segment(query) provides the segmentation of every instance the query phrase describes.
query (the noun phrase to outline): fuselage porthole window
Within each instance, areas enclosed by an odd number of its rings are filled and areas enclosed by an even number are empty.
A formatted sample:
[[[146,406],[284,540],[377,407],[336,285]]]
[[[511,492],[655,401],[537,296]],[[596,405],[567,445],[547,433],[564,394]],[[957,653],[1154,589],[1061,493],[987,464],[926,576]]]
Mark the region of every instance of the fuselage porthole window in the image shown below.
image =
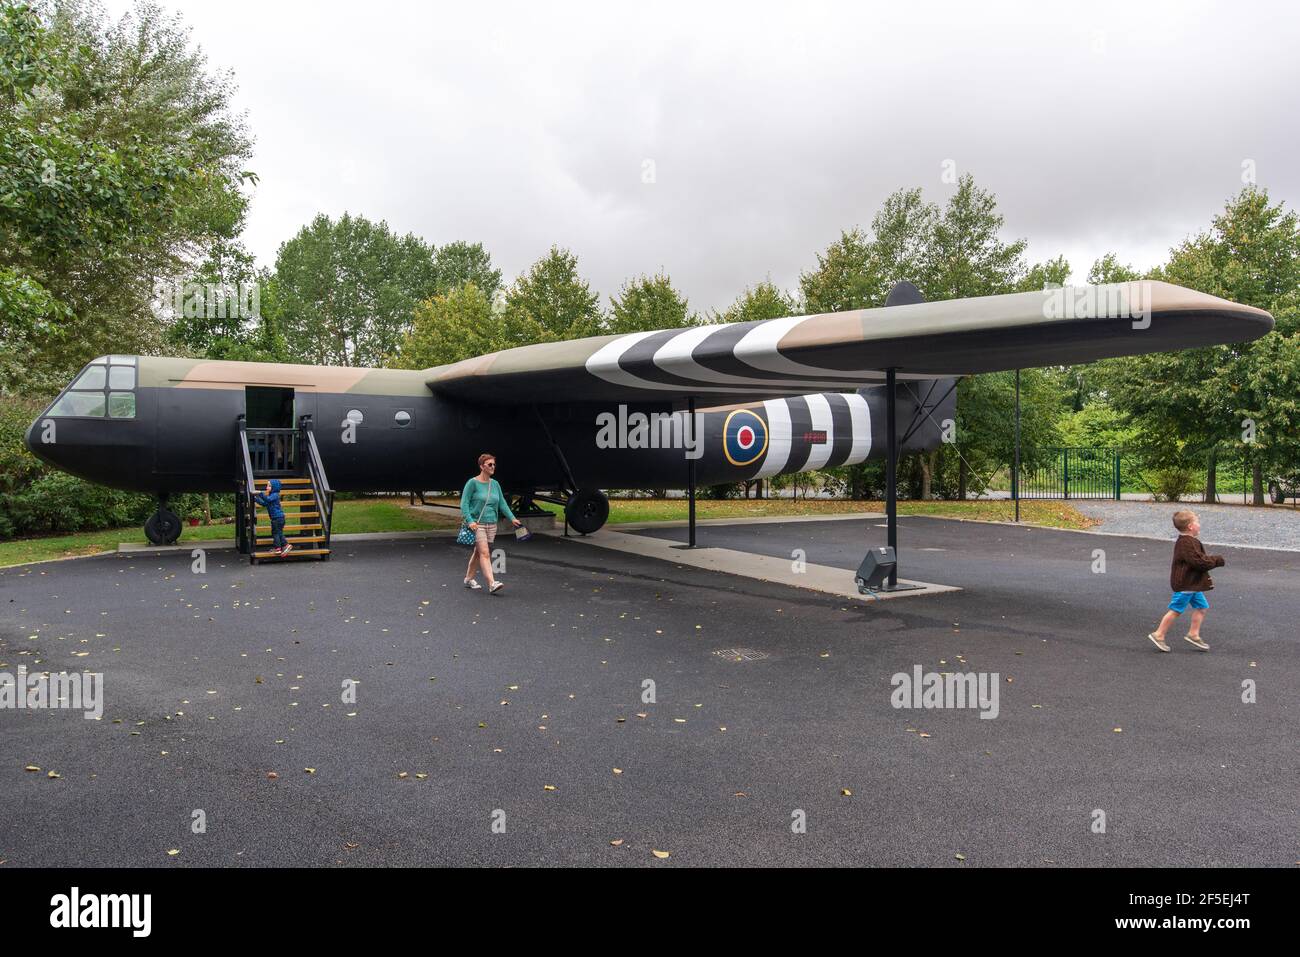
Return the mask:
[[[409,425],[411,421],[411,414],[405,410],[398,410],[394,416],[394,422],[399,427],[405,427]]]

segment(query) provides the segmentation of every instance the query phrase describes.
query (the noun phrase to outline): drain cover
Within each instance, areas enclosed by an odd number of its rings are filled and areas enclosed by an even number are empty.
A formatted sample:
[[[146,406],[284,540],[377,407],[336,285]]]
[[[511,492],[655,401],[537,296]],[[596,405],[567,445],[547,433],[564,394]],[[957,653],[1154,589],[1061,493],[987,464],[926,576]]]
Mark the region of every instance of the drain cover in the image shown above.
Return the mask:
[[[726,660],[735,661],[757,661],[767,659],[769,655],[759,650],[748,648],[729,648],[715,651],[715,655]]]

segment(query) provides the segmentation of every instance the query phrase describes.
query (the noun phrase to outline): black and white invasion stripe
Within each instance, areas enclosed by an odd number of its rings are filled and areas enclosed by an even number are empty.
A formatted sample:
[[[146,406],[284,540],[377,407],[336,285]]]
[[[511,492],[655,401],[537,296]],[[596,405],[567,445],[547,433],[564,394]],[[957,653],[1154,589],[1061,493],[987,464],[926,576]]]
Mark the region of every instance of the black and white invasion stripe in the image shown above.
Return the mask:
[[[805,394],[814,389],[839,389],[882,383],[885,373],[871,370],[852,372],[808,366],[783,355],[777,347],[782,338],[811,317],[798,317],[627,334],[607,343],[585,360],[587,372],[607,382],[634,389],[706,395],[710,393],[750,393],[758,396],[784,393]]]
[[[753,478],[765,478],[780,474],[859,463],[866,460],[872,448],[871,417],[867,399],[858,393],[818,393],[789,398],[766,400],[763,404],[768,433],[767,454]],[[827,442],[813,444],[807,434],[825,431]]]

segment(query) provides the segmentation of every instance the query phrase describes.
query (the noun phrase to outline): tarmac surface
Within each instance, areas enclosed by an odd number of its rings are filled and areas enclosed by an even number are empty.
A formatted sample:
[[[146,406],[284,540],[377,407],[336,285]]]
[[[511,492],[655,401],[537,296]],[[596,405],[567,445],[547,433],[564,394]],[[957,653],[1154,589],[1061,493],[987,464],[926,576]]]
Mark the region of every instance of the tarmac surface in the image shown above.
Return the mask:
[[[1168,602],[1169,543],[906,516],[901,522],[903,576],[962,586],[964,591],[875,604],[690,568],[546,536],[506,543],[509,585],[497,597],[461,587],[466,553],[449,540],[347,543],[330,561],[252,567],[228,553],[213,553],[197,575],[188,554],[102,557],[0,570],[0,670],[103,671],[106,701],[102,721],[64,710],[0,710],[0,866],[61,865],[869,865],[990,866],[1293,865],[1300,860],[1300,647],[1300,553],[1225,549],[1203,634],[1214,649],[1202,654],[1176,636],[1171,654],[1159,654],[1145,637]],[[850,521],[703,527],[701,542],[855,569],[867,545],[884,543],[881,521]],[[893,708],[891,676],[923,671],[985,672],[999,690],[996,719],[969,708]],[[1255,681],[1259,703],[1243,704],[1243,681]],[[356,703],[342,701],[345,679],[355,679]],[[641,532],[684,539],[684,528]]]

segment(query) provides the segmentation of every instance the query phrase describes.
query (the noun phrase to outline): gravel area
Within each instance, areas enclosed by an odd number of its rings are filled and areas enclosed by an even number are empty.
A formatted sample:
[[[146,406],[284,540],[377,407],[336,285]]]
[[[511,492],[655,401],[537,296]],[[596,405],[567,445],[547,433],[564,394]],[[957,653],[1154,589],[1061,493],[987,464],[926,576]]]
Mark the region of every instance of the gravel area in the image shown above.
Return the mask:
[[[1261,508],[1226,505],[1207,505],[1195,503],[1165,503],[1122,501],[1095,501],[1075,500],[1070,503],[1082,514],[1103,521],[1094,531],[1152,537],[1172,540],[1175,536],[1171,515],[1182,507],[1192,509],[1200,516],[1202,527],[1201,539],[1208,545],[1239,545],[1300,551],[1300,511],[1289,506],[1268,506]]]

